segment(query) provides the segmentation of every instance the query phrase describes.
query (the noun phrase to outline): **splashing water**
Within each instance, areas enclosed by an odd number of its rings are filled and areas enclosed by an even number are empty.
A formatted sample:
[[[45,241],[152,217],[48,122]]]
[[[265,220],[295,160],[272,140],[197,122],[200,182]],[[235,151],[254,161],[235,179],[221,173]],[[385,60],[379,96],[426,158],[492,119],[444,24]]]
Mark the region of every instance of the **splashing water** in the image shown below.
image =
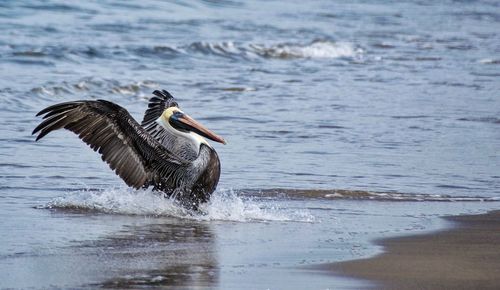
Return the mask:
[[[210,202],[201,205],[200,212],[193,212],[185,209],[174,200],[167,198],[151,190],[135,190],[127,188],[113,188],[99,191],[93,190],[83,190],[69,193],[64,196],[56,198],[40,208],[59,209],[74,209],[99,212],[111,214],[140,215],[165,216],[206,221],[211,220],[240,221],[280,221],[315,222],[314,217],[307,210],[295,211],[280,207],[276,201],[260,202],[252,198],[239,196],[232,190],[218,190],[213,195]]]
[[[174,200],[169,199],[162,196],[149,190],[136,190],[125,188],[113,188],[102,190],[82,190],[74,192],[70,192],[63,196],[56,198],[43,207],[45,208],[56,209],[73,209],[93,211],[114,214],[143,215],[166,216],[181,216],[188,215],[188,211],[177,205]]]
[[[314,222],[315,218],[307,210],[291,210],[284,207],[280,207],[278,203],[274,200],[261,202],[249,197],[244,198],[239,196],[232,190],[222,190],[215,193],[208,204],[202,205],[201,211],[207,214],[200,217],[201,219],[214,220],[247,221],[257,220],[264,221],[284,221],[307,222]]]

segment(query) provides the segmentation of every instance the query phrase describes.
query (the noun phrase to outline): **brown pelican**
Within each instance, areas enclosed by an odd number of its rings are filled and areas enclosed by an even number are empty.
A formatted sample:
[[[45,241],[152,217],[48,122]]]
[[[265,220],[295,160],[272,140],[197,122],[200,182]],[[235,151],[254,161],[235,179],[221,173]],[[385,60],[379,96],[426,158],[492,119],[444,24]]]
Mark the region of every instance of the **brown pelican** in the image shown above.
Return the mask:
[[[175,198],[188,208],[197,209],[200,202],[208,201],[211,194],[216,188],[220,175],[220,163],[217,153],[204,137],[217,142],[225,144],[225,140],[206,128],[183,112],[171,94],[164,90],[152,92],[155,96],[150,99],[141,125],[129,114],[127,110],[116,104],[105,100],[85,100],[68,102],[52,105],[39,112],[37,116],[43,115],[44,121],[35,128],[32,134],[39,133],[36,140],[55,130],[64,128],[73,132],[94,150],[100,153],[103,160],[124,180],[127,185],[137,189],[153,186],[154,190],[162,191],[168,196]]]

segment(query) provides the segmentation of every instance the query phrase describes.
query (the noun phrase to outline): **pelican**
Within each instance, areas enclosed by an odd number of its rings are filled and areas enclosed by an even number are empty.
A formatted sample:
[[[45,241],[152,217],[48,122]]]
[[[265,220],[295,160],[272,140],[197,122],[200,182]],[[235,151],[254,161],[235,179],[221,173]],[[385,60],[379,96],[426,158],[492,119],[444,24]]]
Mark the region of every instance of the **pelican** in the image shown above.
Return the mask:
[[[160,91],[156,90],[149,103],[141,125],[134,119],[126,109],[112,102],[104,100],[84,100],[61,103],[50,106],[40,111],[37,116],[43,115],[43,121],[33,130],[32,134],[37,134],[36,141],[55,130],[63,128],[73,132],[94,150],[98,152],[102,158],[128,186],[138,189],[152,186],[154,190],[163,192],[166,196],[174,198],[187,208],[197,210],[200,203],[207,202],[217,186],[220,175],[220,161],[217,153],[205,138],[221,143],[226,144],[225,140],[208,129],[183,112],[171,94],[165,90]]]

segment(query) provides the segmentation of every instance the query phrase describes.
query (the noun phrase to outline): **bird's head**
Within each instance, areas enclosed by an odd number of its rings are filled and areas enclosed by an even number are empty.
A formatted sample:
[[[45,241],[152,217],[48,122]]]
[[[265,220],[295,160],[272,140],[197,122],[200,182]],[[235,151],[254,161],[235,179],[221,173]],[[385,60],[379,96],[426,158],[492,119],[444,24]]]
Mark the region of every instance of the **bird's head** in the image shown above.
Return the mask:
[[[175,102],[172,102],[169,107],[164,110],[160,118],[163,127],[168,129],[177,135],[183,135],[187,137],[198,139],[202,143],[209,144],[201,137],[205,137],[209,139],[219,143],[226,144],[225,140],[182,111]]]

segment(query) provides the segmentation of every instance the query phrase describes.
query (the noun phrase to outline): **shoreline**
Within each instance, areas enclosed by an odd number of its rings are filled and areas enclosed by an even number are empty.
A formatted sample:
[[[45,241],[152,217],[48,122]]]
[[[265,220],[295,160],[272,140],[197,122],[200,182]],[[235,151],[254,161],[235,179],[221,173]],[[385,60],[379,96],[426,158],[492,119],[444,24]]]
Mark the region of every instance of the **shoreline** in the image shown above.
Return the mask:
[[[376,256],[370,258],[320,265],[317,269],[327,271],[336,276],[347,277],[368,282],[372,285],[366,288],[381,289],[500,289],[500,209],[483,214],[443,217],[454,224],[451,228],[431,233],[401,237],[382,239],[374,242],[384,247],[384,252]]]

